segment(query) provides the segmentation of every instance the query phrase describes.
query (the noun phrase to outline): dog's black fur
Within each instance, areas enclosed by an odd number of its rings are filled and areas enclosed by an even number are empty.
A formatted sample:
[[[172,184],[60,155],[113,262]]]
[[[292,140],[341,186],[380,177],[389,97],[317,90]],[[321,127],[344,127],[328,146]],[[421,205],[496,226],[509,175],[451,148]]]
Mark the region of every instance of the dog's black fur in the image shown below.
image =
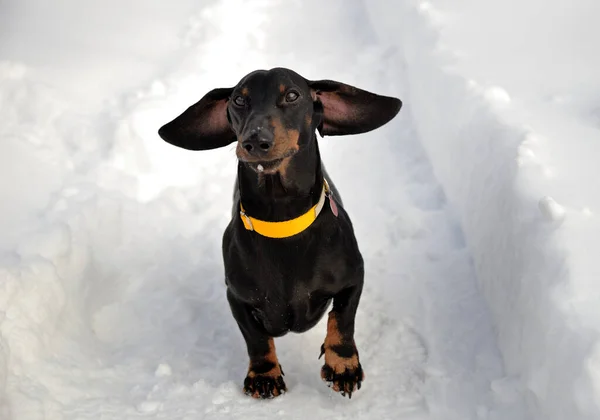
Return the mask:
[[[378,128],[393,118],[400,111],[401,101],[395,98],[380,96],[334,81],[309,81],[289,69],[277,68],[268,71],[260,70],[248,74],[233,88],[215,89],[159,130],[160,137],[173,145],[192,150],[202,150],[223,147],[237,140],[238,174],[234,195],[233,217],[224,234],[223,247],[228,302],[247,345],[250,363],[244,386],[245,392],[255,397],[267,398],[279,395],[286,389],[272,339],[290,332],[304,332],[319,322],[333,299],[325,341],[321,349],[326,361],[321,372],[323,379],[332,383],[333,389],[349,396],[361,385],[363,374],[354,340],[355,317],[363,285],[364,267],[351,222],[333,185],[322,165],[315,130],[322,135],[342,135],[363,133]],[[316,220],[305,231],[290,237],[275,240],[245,229],[240,216],[240,200],[247,215],[266,221],[283,221],[293,219],[305,213],[319,201],[325,177],[333,191],[332,204],[326,203]],[[336,217],[333,211],[336,207],[340,210]]]

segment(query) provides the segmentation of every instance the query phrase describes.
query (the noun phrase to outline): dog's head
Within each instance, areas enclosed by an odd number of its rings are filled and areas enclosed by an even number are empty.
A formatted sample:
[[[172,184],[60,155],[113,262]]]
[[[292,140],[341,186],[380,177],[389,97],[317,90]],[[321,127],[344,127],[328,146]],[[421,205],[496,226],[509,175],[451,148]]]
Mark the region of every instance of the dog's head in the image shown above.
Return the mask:
[[[160,128],[159,135],[170,144],[190,150],[204,150],[222,147],[237,141],[237,158],[256,171],[274,173],[282,163],[313,141],[315,128],[322,136],[356,134],[371,131],[390,121],[400,110],[402,103],[396,98],[377,95],[342,83],[327,80],[309,81],[289,69],[275,68],[268,71],[258,70],[247,75],[233,88],[214,89],[172,121]]]

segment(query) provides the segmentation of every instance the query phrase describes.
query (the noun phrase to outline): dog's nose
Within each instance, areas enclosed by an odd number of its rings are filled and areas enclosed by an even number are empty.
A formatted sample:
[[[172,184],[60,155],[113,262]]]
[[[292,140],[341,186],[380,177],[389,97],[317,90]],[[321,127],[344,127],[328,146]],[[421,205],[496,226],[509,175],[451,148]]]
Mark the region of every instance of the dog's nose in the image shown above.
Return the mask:
[[[267,154],[271,148],[273,144],[273,138],[272,134],[267,131],[263,130],[253,130],[242,142],[242,147],[250,154],[256,156],[262,156]]]

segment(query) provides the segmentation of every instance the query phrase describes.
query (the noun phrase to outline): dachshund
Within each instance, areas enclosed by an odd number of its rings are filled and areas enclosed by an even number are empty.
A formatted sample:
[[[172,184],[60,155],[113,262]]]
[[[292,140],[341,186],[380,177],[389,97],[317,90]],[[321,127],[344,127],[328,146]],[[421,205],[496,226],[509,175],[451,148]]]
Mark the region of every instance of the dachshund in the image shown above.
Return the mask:
[[[237,177],[234,189],[232,218],[225,230],[222,243],[227,301],[247,346],[249,365],[243,388],[245,393],[256,398],[272,398],[286,392],[282,368],[276,354],[274,339],[290,332],[302,333],[315,326],[333,302],[328,318],[326,334],[319,358],[324,355],[321,377],[336,391],[351,398],[353,392],[360,388],[364,375],[354,338],[356,313],[363,287],[364,265],[351,222],[336,188],[324,168],[319,151],[316,130],[323,136],[352,135],[371,131],[389,122],[400,110],[402,103],[398,98],[377,95],[349,85],[329,80],[310,81],[289,69],[276,68],[269,70],[257,70],[245,76],[235,87],[214,89],[176,118],[159,129],[159,136],[168,143],[189,150],[205,150],[223,147],[236,141]]]

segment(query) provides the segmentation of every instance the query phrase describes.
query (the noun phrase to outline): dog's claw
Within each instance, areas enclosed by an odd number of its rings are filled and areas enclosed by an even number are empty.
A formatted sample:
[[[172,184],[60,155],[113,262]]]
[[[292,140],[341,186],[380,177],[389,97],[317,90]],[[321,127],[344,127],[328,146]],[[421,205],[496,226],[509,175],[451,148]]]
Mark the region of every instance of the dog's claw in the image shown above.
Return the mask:
[[[321,346],[321,351],[319,356],[318,359],[322,359],[320,358],[324,355],[325,351],[325,347],[323,343]]]
[[[327,382],[329,387],[343,396],[347,396],[350,400],[354,391],[360,389],[363,378],[364,380],[364,376],[360,362],[357,367],[352,369],[346,368],[344,372],[340,373],[336,373],[329,365],[323,365],[321,375],[323,380]]]
[[[286,392],[287,388],[283,380],[282,376],[275,377],[266,375],[257,375],[253,377],[247,376],[244,382],[244,393],[255,398],[270,399],[278,396]]]

